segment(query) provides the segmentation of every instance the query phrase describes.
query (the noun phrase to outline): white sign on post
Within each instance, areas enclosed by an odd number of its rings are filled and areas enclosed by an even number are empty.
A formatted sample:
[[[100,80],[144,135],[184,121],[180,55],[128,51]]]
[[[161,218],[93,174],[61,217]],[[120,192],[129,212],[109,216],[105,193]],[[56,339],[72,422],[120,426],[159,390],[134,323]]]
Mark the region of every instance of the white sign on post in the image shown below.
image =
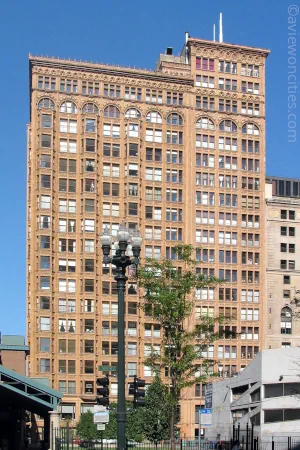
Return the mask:
[[[97,430],[100,431],[104,431],[105,429],[105,423],[98,423],[97,426]]]
[[[212,409],[204,408],[203,408],[201,410],[201,425],[203,425],[205,427],[212,425]]]
[[[108,423],[109,421],[109,411],[101,405],[95,405],[94,408],[94,420],[93,420],[95,424],[102,423]]]

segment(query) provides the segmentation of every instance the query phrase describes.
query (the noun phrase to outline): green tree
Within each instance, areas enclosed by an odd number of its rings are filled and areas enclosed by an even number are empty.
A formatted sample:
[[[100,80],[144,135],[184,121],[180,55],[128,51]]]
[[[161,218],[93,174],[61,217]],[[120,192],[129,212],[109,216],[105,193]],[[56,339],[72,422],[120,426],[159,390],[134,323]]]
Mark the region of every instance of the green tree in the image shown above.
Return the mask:
[[[133,409],[131,402],[126,402],[126,435],[127,439],[134,440],[138,442],[143,441],[143,429],[142,412],[142,408]],[[109,423],[107,424],[103,433],[103,437],[106,439],[117,439],[117,419],[116,421],[117,403],[111,403],[109,410]]]
[[[156,444],[162,440],[166,440],[170,438],[170,425],[172,410],[168,388],[162,382],[160,378],[156,376],[153,381],[148,387],[145,398],[145,407],[142,409],[143,413],[143,429],[146,439]]]
[[[127,439],[132,440],[139,442],[140,442],[144,439],[143,416],[143,409],[145,408],[140,407],[135,409],[134,410],[132,405],[131,403],[127,405],[127,416],[126,431],[126,435]]]
[[[96,424],[93,423],[93,414],[90,410],[85,413],[81,414],[80,418],[78,424],[77,422],[76,430],[80,438],[86,440],[91,440],[97,438],[98,434],[97,428]]]
[[[117,404],[115,403],[111,403],[109,409],[109,421],[105,426],[105,431],[103,431],[103,438],[108,439],[116,439],[117,437],[117,427],[116,414],[116,410]]]
[[[159,261],[147,258],[145,265],[139,267],[136,277],[140,287],[144,289],[144,294],[141,301],[142,307],[160,323],[162,336],[162,348],[160,354],[153,351],[144,363],[160,373],[162,369],[168,373],[168,385],[170,385],[171,416],[170,421],[170,429],[171,449],[175,448],[175,435],[176,413],[183,389],[192,386],[196,383],[207,381],[207,376],[214,365],[214,361],[202,358],[202,354],[208,345],[224,335],[223,327],[224,317],[201,317],[193,327],[193,316],[196,290],[209,287],[213,287],[220,281],[213,277],[205,277],[196,270],[201,263],[193,259],[193,254],[196,249],[189,245],[182,245],[174,248],[178,261],[165,260]],[[202,370],[201,376],[197,376],[198,368],[194,362],[201,362]]]

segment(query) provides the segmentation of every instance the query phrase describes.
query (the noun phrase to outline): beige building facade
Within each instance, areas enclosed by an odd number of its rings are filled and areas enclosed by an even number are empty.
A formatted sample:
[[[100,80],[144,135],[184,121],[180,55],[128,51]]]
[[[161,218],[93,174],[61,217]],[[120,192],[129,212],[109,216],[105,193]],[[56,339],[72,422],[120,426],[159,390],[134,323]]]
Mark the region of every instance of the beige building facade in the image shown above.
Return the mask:
[[[300,262],[297,255],[300,244],[300,181],[296,179],[291,179],[275,177],[267,177],[266,190],[266,209],[267,257],[266,271],[267,275],[267,308],[264,316],[266,335],[264,348],[287,348],[300,346],[300,328],[299,311],[300,289]]]
[[[107,223],[114,235],[123,217],[131,230],[138,226],[143,236],[142,257],[175,258],[172,248],[179,243],[201,246],[194,258],[202,261],[201,273],[227,280],[219,288],[197,291],[194,321],[202,315],[224,315],[231,318],[228,327],[241,334],[241,339],[219,341],[205,350],[202,356],[217,359],[219,374],[225,377],[240,371],[249,363],[262,347],[263,329],[265,229],[264,204],[265,168],[265,62],[268,50],[196,39],[187,36],[181,56],[174,56],[170,47],[159,59],[155,71],[116,67],[94,63],[30,56],[31,120],[28,129],[27,252],[27,330],[30,353],[29,375],[49,377],[53,388],[63,391],[62,417],[75,420],[95,402],[95,384],[99,365],[117,365],[117,310],[116,287],[111,269],[103,266],[100,237],[103,228]],[[129,279],[126,303],[126,371],[129,383],[135,374],[151,382],[152,373],[142,362],[152,346],[159,349],[162,330],[138,308],[137,287]],[[202,385],[187,390],[181,402],[181,436],[192,437],[198,434],[197,410],[204,402]],[[117,380],[112,377],[110,392],[113,399],[117,392]]]

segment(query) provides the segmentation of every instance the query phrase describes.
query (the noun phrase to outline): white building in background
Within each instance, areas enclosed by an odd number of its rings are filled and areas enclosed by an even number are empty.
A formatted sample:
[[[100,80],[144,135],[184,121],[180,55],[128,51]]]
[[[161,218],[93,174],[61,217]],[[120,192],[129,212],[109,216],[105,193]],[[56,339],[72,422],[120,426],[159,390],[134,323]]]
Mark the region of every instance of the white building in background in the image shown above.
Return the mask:
[[[300,348],[282,348],[261,351],[255,358],[242,372],[233,377],[212,384],[212,425],[206,428],[205,437],[210,440],[220,439],[225,440],[231,437],[233,424],[240,424],[240,429],[245,429],[248,424],[254,424],[254,434],[265,441],[269,438],[283,436],[296,436],[300,438]]]
[[[266,201],[266,286],[267,292],[264,313],[264,349],[295,347],[300,346],[300,323],[299,317],[300,269],[300,194],[300,180],[275,177],[267,177],[265,197]],[[297,305],[294,301],[299,300]]]

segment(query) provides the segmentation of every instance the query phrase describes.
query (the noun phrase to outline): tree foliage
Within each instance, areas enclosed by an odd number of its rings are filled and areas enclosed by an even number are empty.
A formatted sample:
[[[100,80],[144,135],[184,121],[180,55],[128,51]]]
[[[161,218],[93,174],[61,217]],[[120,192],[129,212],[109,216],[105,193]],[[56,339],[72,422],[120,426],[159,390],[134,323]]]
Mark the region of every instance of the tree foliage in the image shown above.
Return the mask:
[[[117,404],[115,403],[111,403],[109,409],[109,421],[105,426],[105,431],[103,431],[103,438],[108,439],[116,439],[117,437],[117,427],[116,412]]]
[[[98,434],[97,428],[96,424],[93,423],[93,414],[90,410],[85,413],[81,414],[79,421],[77,424],[76,429],[78,436],[82,439],[87,440],[91,440],[97,438]]]
[[[183,389],[192,386],[197,383],[207,380],[207,376],[212,370],[215,361],[203,358],[203,353],[209,345],[224,335],[223,326],[224,318],[203,316],[196,323],[193,319],[196,290],[215,286],[220,282],[217,278],[204,276],[196,269],[201,263],[193,259],[193,254],[196,249],[189,245],[181,245],[174,249],[177,256],[177,261],[165,260],[159,261],[151,259],[147,259],[144,266],[140,266],[136,276],[138,282],[144,293],[141,305],[161,325],[162,341],[162,347],[160,353],[153,351],[144,363],[159,372],[163,370],[168,373],[168,383],[171,387],[170,396],[172,407],[171,423],[170,428],[171,441],[174,442],[174,435],[176,416],[176,411]],[[202,372],[198,375],[199,367],[196,363],[201,364]]]
[[[148,387],[145,398],[145,407],[142,409],[143,413],[143,433],[146,439],[151,442],[156,443],[170,438],[170,422],[172,409],[168,389],[162,382],[160,378],[157,375],[150,386]]]
[[[134,440],[138,442],[143,440],[143,434],[142,413],[141,409],[134,410],[131,403],[127,401],[126,406],[126,437],[130,440]],[[111,403],[109,410],[109,423],[107,423],[103,432],[103,438],[108,439],[117,439],[117,421],[116,417],[117,409],[117,403]]]

